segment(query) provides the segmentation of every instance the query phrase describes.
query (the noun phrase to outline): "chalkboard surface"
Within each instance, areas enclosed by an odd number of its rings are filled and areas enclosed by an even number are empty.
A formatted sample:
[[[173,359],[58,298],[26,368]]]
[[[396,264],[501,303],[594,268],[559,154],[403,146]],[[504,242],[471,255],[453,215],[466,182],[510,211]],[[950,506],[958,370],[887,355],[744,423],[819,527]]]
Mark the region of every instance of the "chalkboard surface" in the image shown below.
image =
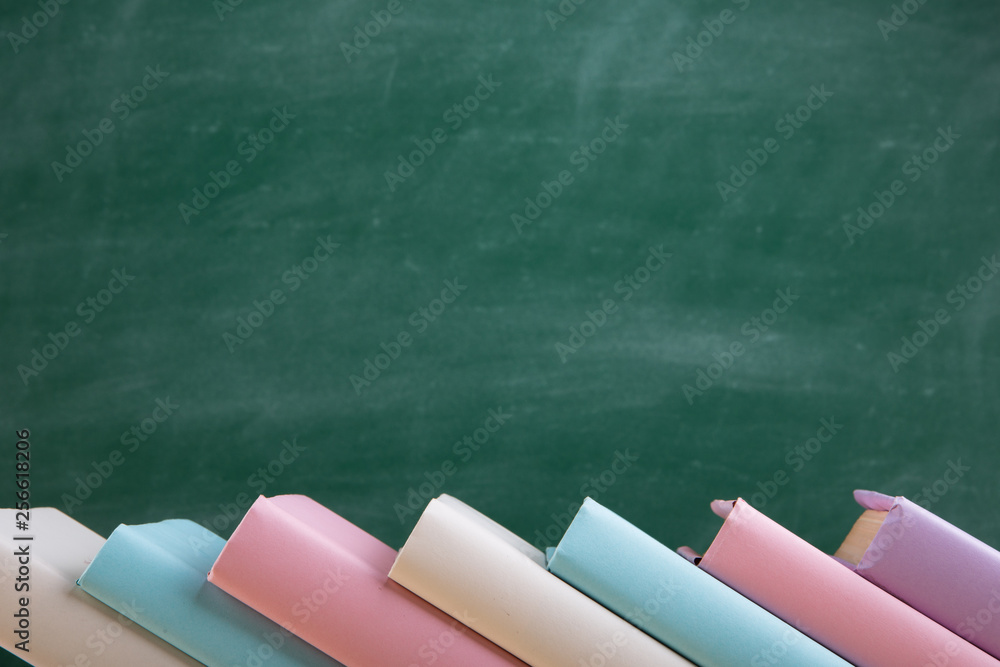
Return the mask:
[[[707,547],[719,524],[708,501],[741,496],[824,550],[833,551],[859,512],[850,491],[865,487],[914,498],[994,546],[1000,546],[1000,386],[998,180],[1000,176],[1000,5],[984,1],[670,2],[527,1],[508,3],[207,0],[49,3],[4,3],[0,119],[0,385],[8,480],[13,479],[15,431],[30,430],[32,504],[57,506],[105,536],[118,524],[190,517],[227,536],[257,494],[305,493],[398,548],[431,495],[454,494],[539,545],[556,541],[572,507],[589,494],[671,546]]]

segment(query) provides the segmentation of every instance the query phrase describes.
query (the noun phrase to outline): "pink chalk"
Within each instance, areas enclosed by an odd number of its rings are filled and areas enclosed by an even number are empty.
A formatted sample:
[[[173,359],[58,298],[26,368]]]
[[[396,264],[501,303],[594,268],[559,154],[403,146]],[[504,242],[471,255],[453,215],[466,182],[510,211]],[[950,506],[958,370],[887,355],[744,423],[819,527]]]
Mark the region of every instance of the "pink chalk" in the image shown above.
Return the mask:
[[[919,667],[936,665],[990,667],[1000,667],[1000,663],[966,641],[856,574],[741,500],[712,503],[713,510],[727,519],[700,563],[700,567],[756,603],[859,667],[910,666]]]
[[[258,498],[225,546],[209,574],[208,580],[348,667],[424,667],[431,664],[441,667],[479,667],[524,666],[523,662],[387,578],[397,552],[315,501],[297,494],[271,498]]]

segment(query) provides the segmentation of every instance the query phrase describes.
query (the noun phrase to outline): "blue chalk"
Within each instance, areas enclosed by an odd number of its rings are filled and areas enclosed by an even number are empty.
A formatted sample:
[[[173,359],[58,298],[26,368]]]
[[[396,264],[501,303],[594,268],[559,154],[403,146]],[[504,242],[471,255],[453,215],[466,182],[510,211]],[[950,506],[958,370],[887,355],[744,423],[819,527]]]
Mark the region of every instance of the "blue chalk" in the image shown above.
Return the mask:
[[[256,665],[271,667],[335,667],[340,664],[207,581],[207,574],[225,545],[224,539],[190,521],[170,520],[158,523],[132,526],[119,525],[77,582],[83,590],[209,667],[252,667]]]
[[[645,632],[703,667],[774,664],[849,667],[849,663],[730,588],[606,508],[588,497],[547,562],[550,571]]]

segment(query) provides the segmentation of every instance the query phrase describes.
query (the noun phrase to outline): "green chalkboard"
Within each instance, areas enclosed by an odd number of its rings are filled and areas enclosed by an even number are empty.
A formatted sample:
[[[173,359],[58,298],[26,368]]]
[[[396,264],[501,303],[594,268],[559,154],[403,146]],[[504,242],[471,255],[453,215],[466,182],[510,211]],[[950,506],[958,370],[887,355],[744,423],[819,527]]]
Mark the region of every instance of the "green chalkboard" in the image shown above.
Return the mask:
[[[824,550],[833,551],[858,514],[850,492],[861,487],[914,497],[994,546],[1000,546],[1000,409],[1000,292],[997,182],[1000,178],[1000,6],[987,1],[665,2],[327,0],[50,3],[20,0],[2,5],[0,133],[0,421],[12,480],[15,430],[30,429],[32,503],[60,507],[105,536],[117,525],[185,516],[228,535],[256,494],[306,493],[398,548],[430,495],[454,494],[535,543],[550,542],[573,505],[588,493],[671,546],[707,547],[718,525],[708,501],[741,495]]]

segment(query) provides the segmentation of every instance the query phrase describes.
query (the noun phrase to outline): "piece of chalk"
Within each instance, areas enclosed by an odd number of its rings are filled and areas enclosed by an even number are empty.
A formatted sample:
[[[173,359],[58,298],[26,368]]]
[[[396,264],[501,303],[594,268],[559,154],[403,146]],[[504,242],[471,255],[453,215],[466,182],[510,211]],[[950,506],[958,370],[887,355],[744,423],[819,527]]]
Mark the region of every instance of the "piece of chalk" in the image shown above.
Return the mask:
[[[386,577],[397,553],[374,537],[306,496],[289,495],[272,498],[259,497],[240,523],[209,574],[211,581],[320,649],[352,667],[523,667],[523,663]]]
[[[398,556],[389,577],[453,616],[469,618],[471,627],[535,667],[578,667],[582,665],[604,665],[608,667],[664,667],[693,664],[545,570],[543,553],[487,517],[448,495],[430,502]]]
[[[208,582],[207,573],[225,544],[224,539],[188,520],[167,520],[159,523],[117,527],[78,581],[81,588],[209,667],[228,667],[260,664],[269,667],[335,667],[338,663]]]
[[[550,571],[656,638],[704,667],[765,664],[779,646],[782,663],[815,667],[850,667],[849,663],[730,588],[592,499],[587,497],[548,562]]]
[[[0,615],[4,619],[4,629],[0,633],[0,645],[29,664],[38,667],[90,665],[109,667],[197,667],[199,663],[107,606],[80,590],[75,582],[104,544],[104,538],[56,509],[47,507],[30,509],[28,530],[13,534],[8,530],[3,531],[0,559]],[[17,514],[24,514],[11,509],[0,509],[0,525],[14,527]],[[19,623],[18,614],[26,614],[22,637],[15,632]],[[15,646],[26,640],[25,651]]]

